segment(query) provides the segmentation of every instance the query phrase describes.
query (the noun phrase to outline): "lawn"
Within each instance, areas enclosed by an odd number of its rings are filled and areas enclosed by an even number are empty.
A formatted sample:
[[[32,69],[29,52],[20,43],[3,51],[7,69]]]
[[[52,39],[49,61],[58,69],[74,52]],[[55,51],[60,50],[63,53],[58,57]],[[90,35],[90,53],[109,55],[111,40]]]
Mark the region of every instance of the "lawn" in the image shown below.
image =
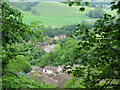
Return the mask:
[[[30,24],[30,22],[35,21],[41,21],[42,23],[40,24],[47,26],[58,26],[69,25],[77,23],[81,23],[81,21],[88,19],[92,19],[85,16],[72,16],[74,17],[70,16],[72,17],[62,16],[42,16],[28,15],[30,16],[26,15],[25,15],[23,20],[24,20],[25,23]]]

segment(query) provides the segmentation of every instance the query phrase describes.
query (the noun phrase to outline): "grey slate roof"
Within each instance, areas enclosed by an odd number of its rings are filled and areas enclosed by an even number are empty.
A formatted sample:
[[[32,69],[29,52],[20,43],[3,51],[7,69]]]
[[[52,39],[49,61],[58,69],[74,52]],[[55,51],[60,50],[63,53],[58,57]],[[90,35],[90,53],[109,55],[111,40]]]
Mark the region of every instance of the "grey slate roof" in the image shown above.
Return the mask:
[[[70,79],[71,78],[67,75],[69,74],[61,73],[59,74],[58,74],[52,78],[55,79],[59,81],[66,79]]]
[[[38,71],[40,67],[34,66],[32,66],[32,70],[34,71]]]
[[[61,69],[65,69],[63,68],[67,65],[63,65],[59,66]]]
[[[47,77],[46,78],[45,82],[48,84],[56,86],[58,85],[58,81],[54,79]]]
[[[59,81],[58,83],[58,87],[61,88],[63,88],[66,82],[66,81],[70,79],[70,75],[69,77],[68,74],[63,73],[59,74],[58,74],[52,78]]]

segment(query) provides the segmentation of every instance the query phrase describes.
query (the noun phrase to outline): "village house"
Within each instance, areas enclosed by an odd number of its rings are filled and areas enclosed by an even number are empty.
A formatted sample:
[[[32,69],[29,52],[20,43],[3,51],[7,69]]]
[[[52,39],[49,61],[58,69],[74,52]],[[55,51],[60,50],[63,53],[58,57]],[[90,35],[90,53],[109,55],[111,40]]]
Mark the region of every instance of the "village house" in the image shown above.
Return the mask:
[[[43,73],[46,74],[51,74],[56,75],[58,73],[57,68],[58,67],[50,66],[45,66],[43,69]]]
[[[32,71],[39,72],[37,73],[42,74],[43,73],[43,69],[37,66],[32,66]]]
[[[44,51],[47,53],[52,52],[50,51],[54,50],[54,44],[50,45],[44,47]]]
[[[40,83],[45,82],[45,76],[44,75],[40,75],[37,71],[32,71],[26,74],[28,75],[28,76],[33,79],[37,82]]]
[[[54,39],[59,40],[63,38],[66,38],[66,35],[54,35]]]
[[[34,79],[36,82],[41,83],[45,82],[46,79],[45,76],[41,75],[37,75],[39,76],[35,76]]]
[[[39,68],[37,72],[41,75],[43,74],[43,68]]]
[[[38,71],[40,67],[36,66],[32,66],[32,70],[34,71]]]
[[[70,75],[65,73],[63,73],[63,72],[65,65],[62,65],[57,67],[51,66],[46,66],[43,68],[41,68],[37,66],[32,66],[32,71],[26,74],[30,77],[33,78],[36,82],[41,83],[46,83],[50,85],[53,85],[59,88],[63,88],[63,87],[66,82],[66,81],[70,79]],[[71,66],[69,65],[66,67],[68,68]]]
[[[63,73],[63,72],[65,65],[61,65],[60,67],[59,65],[57,69],[58,73]]]
[[[70,76],[68,74],[62,73],[60,73],[58,74],[52,78],[58,81],[58,86],[59,88],[63,88],[63,87],[66,82],[66,81],[70,79]]]
[[[81,65],[77,64],[74,64],[73,67],[79,67]]]
[[[46,76],[45,79],[45,81],[44,82],[50,85],[57,86],[58,86],[58,80],[51,78]]]
[[[45,43],[38,42],[37,41],[36,46],[42,47],[46,45]]]
[[[65,66],[64,67],[64,72],[69,73],[72,71],[72,67],[69,65]]]

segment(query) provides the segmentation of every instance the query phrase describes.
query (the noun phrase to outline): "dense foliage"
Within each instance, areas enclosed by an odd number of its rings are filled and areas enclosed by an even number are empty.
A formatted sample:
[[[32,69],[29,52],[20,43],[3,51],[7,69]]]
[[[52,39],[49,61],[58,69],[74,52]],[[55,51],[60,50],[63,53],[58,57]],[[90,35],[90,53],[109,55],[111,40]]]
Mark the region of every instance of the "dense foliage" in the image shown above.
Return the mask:
[[[6,55],[7,56],[2,58],[3,62],[2,60],[3,69],[4,67],[7,63],[9,60],[10,59],[12,59],[13,58],[15,54],[14,55],[10,55],[12,54],[9,52],[13,52],[15,53],[14,50],[15,49],[9,46],[12,45],[14,43],[21,43],[24,41],[22,40],[26,38],[25,37],[28,33],[29,32],[29,28],[24,24],[23,24],[22,20],[22,16],[21,16],[22,14],[20,12],[16,11],[15,10],[10,8],[7,4],[8,3],[4,3],[0,4],[2,5],[2,44],[4,52],[7,52]]]
[[[82,81],[84,81],[82,79],[75,77],[69,80],[65,83],[64,88],[69,88],[67,87],[72,88],[85,88],[85,86],[84,86]]]
[[[27,37],[33,36],[39,39],[41,34],[41,31],[34,31],[31,29],[30,31],[30,26],[26,25],[22,22],[22,13],[11,8],[10,7],[7,3],[4,2],[0,3],[0,4],[2,7],[2,57],[2,68],[3,66],[2,75],[3,73],[2,80],[2,86],[4,89],[7,88],[40,88],[51,87],[51,86],[44,84],[39,84],[34,81],[35,80],[30,79],[21,73],[23,70],[26,73],[32,70],[30,63],[28,61],[32,58],[30,57],[36,58],[36,55],[41,53],[37,52],[39,53],[32,55],[35,49],[34,46],[34,42],[33,44],[29,44],[25,43],[30,39]]]
[[[119,77],[120,71],[120,43],[120,28],[119,30],[120,24],[120,20],[119,16],[120,12],[120,2],[115,3],[115,2],[110,3],[112,4],[111,8],[112,10],[117,9],[117,13],[118,13],[117,17],[115,17],[109,14],[104,14],[104,16],[98,20],[96,22],[93,29],[92,30],[86,29],[88,28],[81,26],[83,25],[77,25],[77,30],[76,28],[73,32],[73,37],[78,36],[76,35],[81,35],[81,40],[78,45],[78,47],[76,51],[77,52],[76,57],[81,59],[81,64],[85,66],[86,68],[82,70],[85,72],[81,73],[78,73],[82,71],[81,70],[80,68],[77,68],[72,71],[73,75],[77,77],[81,77],[85,79],[84,80],[83,82],[85,87],[88,88],[113,88],[118,89],[120,86],[120,75]],[[84,51],[86,52],[83,52]],[[74,74],[75,73],[77,74]]]
[[[76,28],[76,24],[72,24],[74,25],[68,25],[60,27],[54,27],[54,28],[50,26],[44,27],[46,26],[42,26],[36,29],[36,30],[41,31],[42,31],[42,34],[44,37],[49,36],[50,38],[54,38],[54,35],[64,35],[69,36],[72,30],[74,30]]]
[[[45,65],[57,66],[65,64],[70,65],[68,64],[77,63],[80,61],[74,61],[75,48],[77,48],[77,46],[78,40],[76,39],[64,39],[60,41],[59,42],[59,43],[54,45],[54,48],[56,48],[52,51],[48,53],[46,53],[37,59],[34,59],[30,61],[32,65],[36,65],[42,67],[47,66]]]
[[[35,6],[35,5],[39,3],[37,2],[18,2],[20,3],[16,2],[9,2],[9,5],[11,5],[13,9],[17,10],[30,11],[31,9],[31,7]]]
[[[97,2],[96,0],[95,2],[89,2],[89,7],[96,7],[96,8],[110,8],[110,7],[107,7],[110,6],[110,2]],[[107,5],[108,5],[108,6]]]

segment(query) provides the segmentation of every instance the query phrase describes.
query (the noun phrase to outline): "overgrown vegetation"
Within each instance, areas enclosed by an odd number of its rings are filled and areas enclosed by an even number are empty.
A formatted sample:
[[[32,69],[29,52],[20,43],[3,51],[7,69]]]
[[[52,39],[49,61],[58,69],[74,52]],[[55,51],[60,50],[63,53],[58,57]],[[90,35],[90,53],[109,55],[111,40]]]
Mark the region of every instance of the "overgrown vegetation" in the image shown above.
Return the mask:
[[[77,40],[73,39],[64,39],[60,41],[58,45],[57,43],[55,46],[55,49],[49,53],[46,53],[43,55],[38,59],[37,58],[37,62],[36,60],[32,60],[31,63],[38,66],[43,67],[47,65],[56,66],[62,65],[65,64],[69,65],[70,64],[76,63],[80,62],[76,60],[75,62],[74,57],[75,52],[74,51],[76,47],[77,49],[77,46],[78,40],[76,39]]]
[[[34,47],[33,47],[29,44],[24,43],[27,41],[28,37],[29,36],[33,36],[37,38],[41,38],[39,34],[41,34],[41,31],[31,31],[29,26],[24,24],[22,21],[22,13],[13,9],[11,9],[7,3],[4,2],[0,3],[0,4],[2,7],[2,70],[2,83],[3,81],[2,85],[3,89],[8,88],[44,88],[51,87],[51,86],[44,84],[39,84],[25,76],[21,73],[23,71],[27,73],[28,72],[31,70],[31,66],[28,61],[31,56],[32,58],[31,51],[34,51]],[[19,75],[16,73],[20,73],[21,74]]]
[[[83,82],[85,87],[88,88],[101,88],[99,89],[107,88],[111,88],[118,89],[120,86],[120,75],[119,77],[120,71],[120,55],[119,57],[120,49],[119,41],[120,37],[120,28],[119,30],[120,24],[120,20],[119,16],[120,12],[120,8],[119,6],[120,2],[115,3],[115,2],[110,3],[112,4],[111,8],[112,10],[117,9],[118,16],[116,17],[109,14],[104,14],[104,16],[98,20],[96,22],[93,29],[91,30],[87,29],[87,28],[80,25],[77,25],[78,28],[73,31],[73,37],[80,35],[82,36],[81,40],[78,45],[78,47],[76,51],[77,52],[76,56],[77,60],[79,57],[81,60],[81,64],[85,66],[87,68],[83,69],[84,72],[82,73],[78,73],[81,72],[80,66],[72,71],[73,75],[77,77],[83,75],[82,78],[84,78],[84,80]],[[83,28],[81,31],[81,27]],[[82,51],[84,50],[85,52]],[[113,82],[114,80],[114,84]]]
[[[9,2],[9,5],[12,6],[13,9],[23,11],[30,11],[32,9],[30,8],[38,4],[38,2]]]

